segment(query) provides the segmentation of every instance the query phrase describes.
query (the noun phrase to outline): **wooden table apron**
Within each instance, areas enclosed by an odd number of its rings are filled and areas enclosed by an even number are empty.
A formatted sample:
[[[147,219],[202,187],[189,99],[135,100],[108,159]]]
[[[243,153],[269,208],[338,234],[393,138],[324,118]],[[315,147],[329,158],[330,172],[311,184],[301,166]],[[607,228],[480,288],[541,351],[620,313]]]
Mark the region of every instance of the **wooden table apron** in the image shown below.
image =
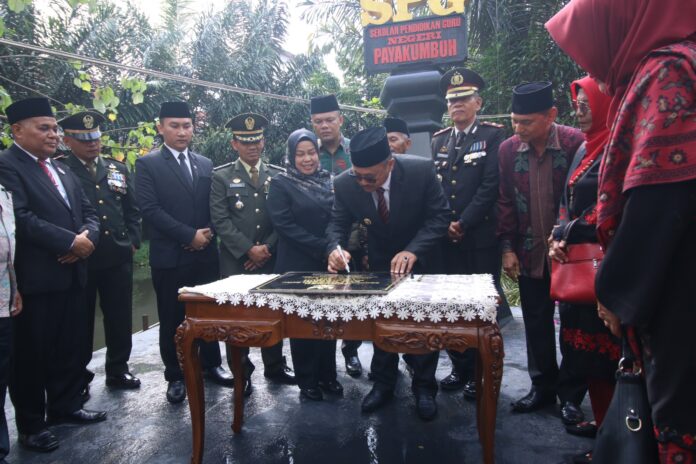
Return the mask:
[[[193,439],[192,464],[202,464],[204,441],[204,392],[200,361],[194,340],[223,341],[230,347],[232,368],[235,380],[234,393],[234,415],[232,430],[236,433],[241,432],[243,420],[243,377],[240,347],[270,347],[285,338],[371,340],[384,351],[417,354],[423,354],[446,349],[464,351],[469,348],[477,348],[478,358],[476,373],[477,393],[477,425],[485,464],[494,463],[494,437],[497,403],[502,379],[504,351],[502,337],[497,324],[479,320],[435,323],[401,320],[396,317],[345,321],[312,320],[265,307],[249,308],[242,305],[218,304],[214,299],[196,294],[181,294],[178,299],[186,303],[186,317],[178,329],[175,337],[178,357],[184,373],[191,415]]]

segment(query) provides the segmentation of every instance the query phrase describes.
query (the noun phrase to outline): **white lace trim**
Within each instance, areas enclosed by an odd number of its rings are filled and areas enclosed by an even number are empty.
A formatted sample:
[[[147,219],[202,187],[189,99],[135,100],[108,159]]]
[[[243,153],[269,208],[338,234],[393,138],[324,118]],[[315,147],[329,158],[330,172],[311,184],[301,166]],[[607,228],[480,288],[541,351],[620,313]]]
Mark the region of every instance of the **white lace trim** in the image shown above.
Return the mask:
[[[215,299],[218,304],[230,303],[234,305],[242,304],[250,309],[266,306],[274,310],[281,310],[287,314],[295,314],[304,318],[351,321],[354,317],[359,320],[396,317],[402,320],[410,319],[418,322],[427,321],[435,323],[456,321],[460,319],[471,321],[476,318],[493,323],[496,318],[496,303],[497,293],[490,274],[469,275],[417,275],[412,279],[407,279],[388,294],[383,296],[303,296],[287,294],[263,294],[249,293],[249,290],[277,276],[273,275],[245,275],[241,274],[200,286],[180,288],[179,293],[197,293]]]

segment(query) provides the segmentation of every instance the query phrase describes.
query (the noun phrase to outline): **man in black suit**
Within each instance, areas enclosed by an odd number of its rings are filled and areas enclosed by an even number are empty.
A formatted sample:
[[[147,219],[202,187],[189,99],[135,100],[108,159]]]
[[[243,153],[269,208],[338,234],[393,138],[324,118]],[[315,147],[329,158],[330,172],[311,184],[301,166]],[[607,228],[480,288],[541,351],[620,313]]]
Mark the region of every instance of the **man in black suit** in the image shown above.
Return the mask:
[[[143,218],[150,230],[150,251],[149,256],[153,285],[156,293],[160,330],[160,352],[165,368],[165,378],[168,382],[167,399],[172,403],[178,403],[184,400],[186,392],[182,372],[177,359],[174,338],[176,330],[185,317],[185,306],[178,301],[178,289],[184,286],[192,286],[218,280],[218,252],[210,218],[209,198],[213,165],[208,158],[192,152],[189,147],[193,134],[193,120],[188,105],[184,102],[164,102],[161,107],[157,128],[164,141],[163,146],[136,161],[136,194]],[[233,386],[233,377],[222,368],[218,342],[201,343],[202,363],[206,378],[225,386]]]
[[[327,248],[329,273],[345,270],[345,260],[350,260],[350,254],[337,248],[346,245],[352,224],[358,221],[367,227],[368,253],[370,270],[409,273],[413,270],[424,272],[436,267],[433,254],[439,242],[446,234],[449,221],[449,208],[430,160],[407,155],[392,158],[384,127],[373,127],[360,132],[352,139],[350,145],[352,169],[339,175],[334,181],[335,199],[331,221],[327,229],[329,244]],[[398,372],[398,354],[386,352],[375,346],[370,370],[376,384],[362,402],[362,412],[374,411],[392,398]],[[438,352],[413,356],[411,363],[414,370],[412,384],[419,416],[425,420],[433,419],[437,412],[435,397],[437,386],[434,375],[437,367]]]
[[[99,243],[88,262],[88,278],[86,296],[87,325],[84,364],[88,379],[94,376],[86,369],[92,357],[94,327],[97,293],[104,318],[104,329],[107,349],[105,366],[107,387],[124,389],[140,388],[140,380],[129,372],[128,363],[132,346],[132,303],[133,255],[140,246],[140,213],[136,203],[132,177],[126,165],[112,158],[101,156],[100,125],[105,119],[98,112],[84,111],[58,121],[64,132],[64,142],[72,152],[64,160],[81,182],[84,192],[96,210],[100,223],[100,233]]]
[[[454,125],[434,134],[431,144],[432,154],[438,175],[451,208],[450,223],[447,236],[441,242],[444,270],[445,274],[492,274],[502,301],[498,311],[502,314],[510,314],[500,284],[501,257],[496,231],[495,203],[498,197],[498,148],[504,137],[503,125],[478,120],[477,115],[483,102],[479,93],[485,86],[485,82],[476,72],[463,68],[454,68],[441,77],[441,88],[448,103],[448,113]],[[447,350],[453,365],[451,373],[439,383],[444,390],[464,389],[464,397],[471,399],[476,399],[475,380],[475,350],[469,350],[463,353]]]
[[[87,277],[87,259],[93,251],[99,236],[99,222],[76,177],[62,164],[50,159],[59,144],[58,127],[49,102],[46,98],[32,98],[13,103],[6,110],[15,144],[0,154],[0,183],[12,193],[16,223],[16,271],[19,291],[23,297],[25,310],[14,319],[14,366],[10,387],[20,444],[32,450],[53,451],[60,443],[46,425],[68,422],[83,424],[106,420],[106,412],[83,410],[80,395],[83,366],[80,359],[83,352],[81,342],[86,324],[82,301]]]

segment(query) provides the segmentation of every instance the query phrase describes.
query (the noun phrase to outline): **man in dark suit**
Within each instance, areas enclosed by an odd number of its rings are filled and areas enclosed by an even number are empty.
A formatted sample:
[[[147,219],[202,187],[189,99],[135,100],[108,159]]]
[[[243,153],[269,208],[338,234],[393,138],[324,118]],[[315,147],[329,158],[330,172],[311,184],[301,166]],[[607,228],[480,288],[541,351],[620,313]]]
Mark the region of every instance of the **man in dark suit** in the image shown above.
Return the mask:
[[[449,208],[430,161],[426,159],[405,155],[392,158],[384,127],[374,127],[360,132],[351,140],[350,147],[353,168],[337,177],[334,182],[335,198],[331,221],[327,229],[329,244],[327,248],[329,273],[345,270],[345,260],[350,260],[350,254],[337,247],[346,245],[352,224],[358,221],[367,227],[369,264],[372,271],[390,271],[394,273],[426,272],[436,266],[432,254],[447,231],[449,220]],[[362,412],[372,412],[392,398],[398,372],[398,354],[386,352],[375,346],[370,370],[376,384],[362,402]],[[434,375],[437,366],[438,352],[430,354],[413,356],[411,362],[414,372],[412,384],[419,416],[425,420],[433,419],[437,412],[435,397],[437,386]]]
[[[208,158],[192,152],[189,147],[193,134],[193,121],[188,105],[184,102],[164,102],[161,107],[157,128],[164,141],[163,146],[136,161],[136,194],[142,215],[150,230],[150,252],[149,257],[153,284],[156,294],[160,327],[160,352],[165,368],[165,378],[168,382],[167,399],[172,403],[178,403],[184,400],[186,392],[182,372],[177,359],[174,338],[176,330],[185,317],[185,305],[178,301],[178,289],[184,286],[192,286],[218,280],[218,252],[210,220],[209,197],[211,185],[212,163]],[[222,368],[218,342],[201,343],[202,365],[205,371],[205,377],[216,383],[232,387],[233,377]]]
[[[454,125],[434,134],[431,144],[433,160],[451,209],[450,223],[447,236],[442,240],[443,272],[447,274],[492,274],[502,301],[498,312],[509,316],[510,312],[500,284],[501,257],[496,232],[495,206],[498,195],[498,148],[504,137],[503,125],[478,120],[477,115],[483,104],[479,91],[485,87],[485,82],[476,72],[463,68],[454,68],[441,77],[441,89],[447,101],[449,115]],[[452,372],[439,383],[444,390],[457,390],[463,388],[465,398],[476,399],[474,375],[475,367],[475,350],[463,352],[448,351],[452,364]]]
[[[104,329],[107,349],[105,366],[107,387],[129,389],[139,388],[141,381],[129,372],[128,363],[132,346],[132,301],[133,255],[140,246],[140,213],[136,203],[132,177],[126,165],[114,159],[101,156],[100,125],[105,119],[99,113],[87,111],[72,115],[57,122],[64,130],[64,142],[73,152],[63,160],[80,180],[83,190],[96,210],[100,223],[100,236],[98,245],[88,261],[88,277],[86,295],[86,307],[88,324],[85,340],[84,366],[89,378],[93,376],[86,368],[92,357],[94,327],[97,291],[104,318]]]
[[[277,236],[273,228],[266,206],[266,198],[271,178],[283,169],[261,161],[264,144],[264,129],[269,123],[264,116],[253,113],[243,113],[232,118],[225,126],[232,130],[233,138],[230,144],[240,156],[235,162],[218,167],[214,171],[210,196],[210,211],[213,224],[220,238],[220,263],[221,277],[246,273],[273,274]],[[294,384],[295,380],[282,353],[283,341],[273,346],[261,349],[265,377],[279,383]],[[248,357],[249,350],[245,347],[245,395],[250,395],[252,391],[251,375],[255,367]]]
[[[99,236],[99,222],[76,177],[62,164],[50,159],[59,144],[58,127],[49,102],[44,98],[33,98],[12,103],[6,110],[15,143],[0,155],[0,183],[12,193],[16,223],[16,272],[19,291],[24,299],[24,311],[14,319],[14,368],[10,386],[20,444],[32,450],[53,451],[60,443],[46,425],[67,422],[83,424],[106,420],[106,412],[83,410],[80,395],[83,366],[80,359],[84,349],[80,342],[86,323],[82,300],[87,277],[87,259],[93,251]]]

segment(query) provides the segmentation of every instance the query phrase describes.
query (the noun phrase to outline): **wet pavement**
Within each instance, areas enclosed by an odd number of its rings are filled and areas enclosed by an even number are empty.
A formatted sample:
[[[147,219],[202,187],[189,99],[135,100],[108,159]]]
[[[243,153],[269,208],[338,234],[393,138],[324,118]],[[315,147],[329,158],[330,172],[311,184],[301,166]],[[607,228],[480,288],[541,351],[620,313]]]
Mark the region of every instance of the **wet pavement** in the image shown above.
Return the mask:
[[[274,464],[463,464],[483,462],[475,422],[475,404],[464,399],[461,392],[440,392],[437,397],[439,412],[435,421],[424,423],[417,417],[404,363],[400,364],[401,374],[393,402],[369,416],[360,412],[361,399],[372,387],[365,375],[355,380],[347,376],[338,349],[339,380],[345,387],[344,397],[326,397],[323,402],[300,401],[297,387],[273,385],[265,381],[259,349],[252,349],[251,357],[258,368],[253,376],[255,391],[246,402],[244,430],[240,435],[233,435],[231,428],[232,390],[214,385],[205,385],[206,405],[205,463]],[[134,335],[131,368],[142,381],[142,389],[134,391],[113,391],[104,386],[104,350],[95,351],[91,366],[97,375],[92,384],[91,397],[85,408],[108,410],[107,422],[86,426],[60,425],[51,428],[60,440],[60,449],[48,454],[38,454],[21,449],[16,440],[13,409],[8,397],[5,408],[10,430],[11,452],[7,460],[11,463],[51,464],[96,463],[114,464],[131,463],[181,464],[189,462],[191,449],[190,415],[187,402],[172,406],[165,398],[166,387],[158,349],[158,327]],[[592,440],[565,434],[556,407],[550,407],[534,414],[514,415],[510,413],[510,402],[526,394],[529,387],[521,313],[515,308],[514,319],[503,328],[506,358],[496,426],[496,462],[500,464],[552,464],[568,462],[569,457],[591,448]],[[363,366],[368,367],[372,352],[371,344],[364,342],[359,353]],[[449,359],[442,353],[436,378],[444,378],[450,371]],[[587,399],[582,408],[591,415]],[[289,345],[286,340],[284,349],[289,360]]]

